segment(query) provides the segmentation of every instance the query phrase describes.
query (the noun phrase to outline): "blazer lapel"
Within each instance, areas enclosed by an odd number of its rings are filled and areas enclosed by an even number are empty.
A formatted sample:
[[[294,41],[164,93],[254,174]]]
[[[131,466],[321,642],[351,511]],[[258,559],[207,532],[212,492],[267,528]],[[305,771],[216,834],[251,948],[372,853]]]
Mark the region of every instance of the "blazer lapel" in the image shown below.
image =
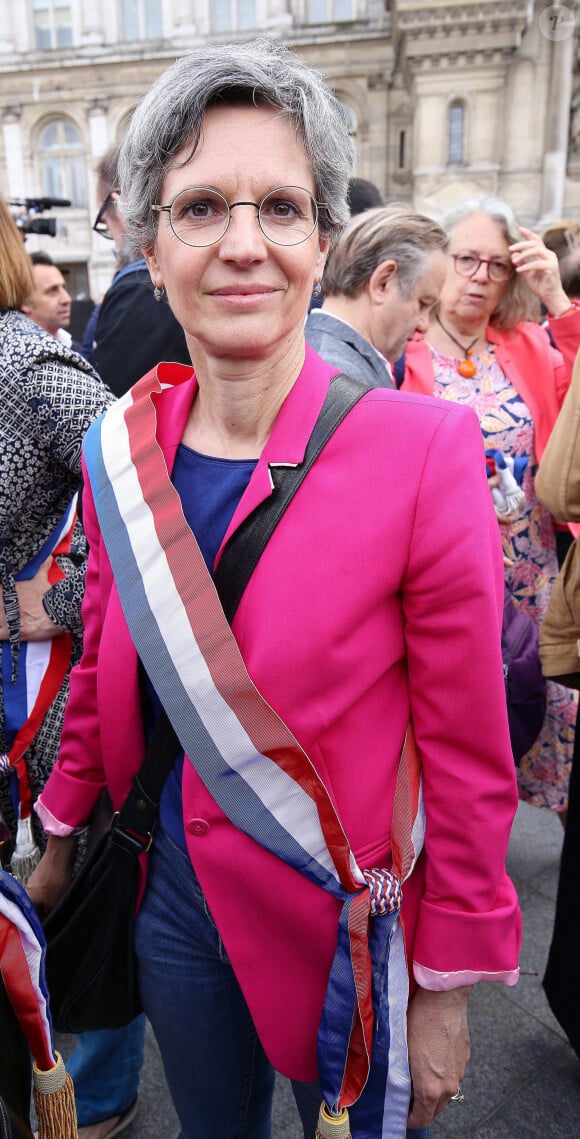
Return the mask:
[[[307,344],[305,360],[302,370],[282,406],[275,422],[270,436],[258,461],[249,483],[236,509],[223,539],[214,564],[218,562],[222,551],[230,536],[253,510],[272,493],[273,485],[270,473],[270,467],[299,465],[303,460],[307,444],[323,404],[331,378],[338,373],[336,368],[323,362]]]

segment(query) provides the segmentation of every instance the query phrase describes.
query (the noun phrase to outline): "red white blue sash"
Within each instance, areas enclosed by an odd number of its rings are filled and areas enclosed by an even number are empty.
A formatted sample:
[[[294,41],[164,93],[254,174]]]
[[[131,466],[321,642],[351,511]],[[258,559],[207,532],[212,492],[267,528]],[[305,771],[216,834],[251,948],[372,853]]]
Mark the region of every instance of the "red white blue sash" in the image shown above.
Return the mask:
[[[64,632],[48,640],[23,642],[18,646],[17,667],[14,668],[13,654],[14,646],[7,640],[0,645],[5,736],[9,746],[6,754],[0,756],[0,774],[13,775],[13,791],[15,812],[19,820],[29,819],[31,811],[31,797],[25,759],[26,752],[31,745],[49,708],[63,684],[71,660],[72,636]],[[16,581],[32,579],[47,558],[52,558],[48,573],[49,584],[53,585],[65,576],[56,559],[69,553],[77,514],[77,498],[75,494],[65,514],[36,555],[15,577]]]
[[[40,920],[24,889],[11,875],[0,869],[0,970],[8,996],[38,1067],[45,1071],[52,1069],[57,1062],[54,1050],[53,1031],[45,972],[45,941]]]
[[[307,755],[279,716],[261,697],[249,675],[192,532],[187,525],[156,436],[158,400],[166,383],[150,373],[88,430],[84,452],[98,517],[132,639],[189,759],[223,811],[236,826],[342,902],[337,947],[318,1036],[319,1070],[324,1097],[332,1111],[358,1102],[350,1114],[356,1135],[398,1139],[405,1135],[410,1089],[406,1042],[407,970],[399,914],[402,883],[411,872],[423,844],[424,830],[419,768],[411,731],[406,738],[399,769],[392,833],[393,871],[366,871],[358,866],[329,795]],[[175,375],[175,384],[189,379],[187,372]]]

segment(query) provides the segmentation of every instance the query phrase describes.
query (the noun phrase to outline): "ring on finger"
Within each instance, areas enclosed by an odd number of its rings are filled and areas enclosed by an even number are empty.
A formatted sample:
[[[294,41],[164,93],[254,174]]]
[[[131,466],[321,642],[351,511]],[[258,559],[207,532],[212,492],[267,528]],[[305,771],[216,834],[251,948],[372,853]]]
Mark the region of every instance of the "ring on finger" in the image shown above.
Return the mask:
[[[462,1091],[460,1083],[457,1088],[457,1092],[454,1095],[450,1097],[450,1102],[464,1103],[465,1097]]]

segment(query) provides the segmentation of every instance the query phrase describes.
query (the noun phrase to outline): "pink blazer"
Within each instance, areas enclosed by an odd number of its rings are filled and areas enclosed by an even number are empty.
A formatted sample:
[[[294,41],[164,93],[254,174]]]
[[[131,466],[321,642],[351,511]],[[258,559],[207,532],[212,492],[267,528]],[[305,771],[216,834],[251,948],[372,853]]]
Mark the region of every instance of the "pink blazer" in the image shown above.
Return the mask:
[[[380,388],[369,391],[336,432],[275,531],[245,591],[232,627],[251,676],[265,697],[289,724],[330,789],[360,866],[390,866],[390,823],[398,759],[410,711],[422,757],[427,823],[426,850],[405,891],[404,920],[408,948],[420,984],[447,988],[481,977],[514,983],[520,937],[518,900],[503,866],[517,797],[506,717],[500,647],[503,575],[498,532],[485,477],[481,434],[474,412],[431,399]],[[182,784],[185,830],[190,855],[271,1062],[281,1071],[302,1081],[316,1078],[316,1034],[337,933],[338,903],[230,825],[186,760]],[[60,757],[41,797],[48,828],[60,834],[85,822],[105,781],[119,806],[144,753],[135,656],[87,487],[83,516],[91,546],[84,611],[86,625],[84,657],[73,673]],[[230,533],[270,491],[268,462],[299,463],[334,371],[308,349],[304,368],[286,400],[230,527]],[[196,388],[192,381],[164,393],[158,400],[159,436],[170,470]],[[177,365],[160,365],[164,377]]]

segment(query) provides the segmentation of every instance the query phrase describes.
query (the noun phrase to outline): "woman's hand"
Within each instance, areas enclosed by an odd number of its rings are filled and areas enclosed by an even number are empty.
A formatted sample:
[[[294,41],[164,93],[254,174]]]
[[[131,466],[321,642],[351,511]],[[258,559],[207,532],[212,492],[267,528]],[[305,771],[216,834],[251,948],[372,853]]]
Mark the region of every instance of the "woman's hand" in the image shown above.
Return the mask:
[[[514,511],[508,514],[502,513],[500,509],[494,504],[495,513],[499,523],[509,525],[513,524],[521,515],[521,511]]]
[[[456,1092],[464,1075],[470,1055],[470,1041],[467,1017],[467,1005],[472,986],[465,986],[444,992],[435,992],[419,988],[410,1002],[408,1013],[408,1044],[413,1091],[412,1104],[408,1119],[408,1128],[426,1128],[447,1105]]]
[[[553,251],[548,249],[539,235],[528,229],[520,227],[525,239],[510,245],[511,259],[517,273],[523,274],[530,288],[545,306],[549,314],[556,317],[561,315],[571,307],[571,302],[562,286],[557,256]]]
[[[20,615],[20,641],[37,641],[50,639],[60,634],[62,630],[51,621],[42,604],[43,595],[52,587],[47,576],[52,562],[50,555],[42,564],[33,578],[15,583]],[[0,641],[9,639],[9,632],[3,602],[0,606]],[[0,601],[2,601],[1,590]]]
[[[521,513],[521,511],[517,510],[508,514],[503,514],[494,502],[494,508],[498,521],[503,524],[511,524],[517,520]],[[499,486],[501,481],[500,475],[496,474],[494,475],[490,475],[487,479],[490,492]]]
[[[61,837],[49,835],[46,851],[28,880],[26,886],[27,892],[40,917],[44,917],[53,909],[65,892],[71,880],[77,841],[76,835]]]

